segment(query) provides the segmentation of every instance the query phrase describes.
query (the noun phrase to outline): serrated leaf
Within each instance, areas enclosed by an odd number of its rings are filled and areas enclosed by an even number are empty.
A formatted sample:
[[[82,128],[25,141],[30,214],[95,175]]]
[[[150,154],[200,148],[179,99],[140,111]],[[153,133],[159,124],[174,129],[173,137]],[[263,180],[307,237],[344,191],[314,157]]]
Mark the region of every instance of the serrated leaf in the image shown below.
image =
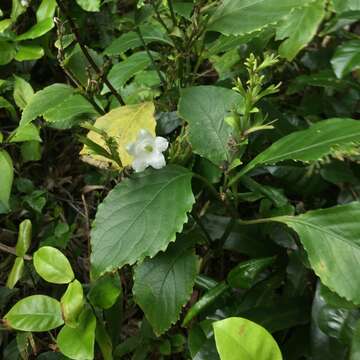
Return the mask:
[[[147,259],[135,268],[133,292],[135,300],[144,312],[146,317],[152,326],[156,334],[159,336],[169,329],[178,319],[182,308],[189,299],[191,295],[197,272],[197,258],[193,249],[189,248],[188,244],[180,238],[175,244],[171,244],[164,253],[160,253],[152,259]]]
[[[9,211],[9,201],[13,180],[14,173],[12,160],[8,153],[4,150],[0,150],[0,180],[1,184],[0,191],[0,215]]]
[[[229,111],[235,106],[243,103],[243,98],[236,92],[228,89],[214,86],[198,86],[184,89],[181,94],[178,110],[181,117],[185,119],[189,124],[189,138],[194,152],[208,159],[218,165],[226,161],[230,160],[230,155],[229,140],[231,139],[232,129],[224,120]]]
[[[124,106],[114,109],[105,115],[97,119],[93,127],[105,131],[107,135],[114,138],[118,144],[117,148],[123,167],[131,165],[133,158],[128,153],[125,146],[135,141],[140,130],[144,129],[148,130],[151,134],[155,135],[156,120],[154,116],[155,108],[153,102],[146,102],[140,104]],[[100,167],[109,167],[110,165],[117,170],[119,165],[103,156],[94,153],[86,144],[80,153],[83,160]],[[101,135],[94,131],[89,131],[87,138],[102,147],[108,150],[105,142]]]
[[[57,344],[61,352],[72,359],[77,360],[94,360],[95,331],[96,327],[96,319],[93,313],[89,308],[85,308],[79,318],[79,324],[77,327],[73,328],[66,325],[62,328],[57,337]]]
[[[167,247],[169,243],[175,240],[176,233],[181,231],[183,225],[187,220],[187,212],[191,210],[194,201],[194,197],[191,188],[191,180],[192,174],[187,169],[177,166],[168,166],[160,170],[149,169],[135,175],[131,178],[123,181],[112,190],[98,209],[91,234],[92,252],[91,257],[92,273],[95,278],[105,273],[128,264],[132,264],[148,256],[152,257]]]
[[[358,221],[360,217],[360,203],[356,203],[349,204],[330,208],[311,211],[301,215],[295,216],[287,216],[275,218],[273,220],[285,223],[299,234],[299,238],[307,253],[311,266],[320,278],[323,284],[343,297],[352,302],[358,305],[360,304],[360,289],[356,280],[360,275],[360,270],[358,264],[360,260],[360,229]]]
[[[67,289],[61,298],[61,305],[63,317],[66,325],[72,327],[76,327],[78,324],[78,318],[83,309],[84,305],[84,297],[82,285],[79,281],[75,279],[75,280],[68,285]]]
[[[356,120],[344,118],[334,118],[332,119],[324,120],[312,125],[308,129],[295,132],[283,137],[257,156],[240,171],[236,176],[239,177],[259,165],[272,164],[287,160],[297,160],[306,162],[311,161],[316,161],[329,154],[333,151],[347,145],[360,141],[360,122]]]
[[[276,31],[276,39],[282,40],[283,39],[287,39],[279,46],[279,55],[290,61],[297,55],[299,51],[307,45],[313,38],[325,14],[325,0],[316,0],[306,6],[296,9],[279,24]]]
[[[344,43],[339,46],[336,50],[335,54],[331,60],[331,64],[333,69],[335,73],[338,78],[342,78],[346,75],[360,68],[360,40],[353,40]]]
[[[221,360],[255,359],[258,360],[282,360],[282,356],[279,347],[273,337],[261,326],[247,319],[237,317],[233,317],[218,321],[213,323],[216,344]]]
[[[54,27],[54,23],[53,18],[46,18],[33,26],[27,31],[24,33],[16,37],[16,40],[19,41],[34,39],[40,37],[45,34],[49,31]]]
[[[71,282],[74,278],[74,274],[70,264],[68,260],[63,253],[59,250],[53,247],[47,246],[43,246],[36,251],[33,256],[33,260],[35,269],[38,274],[45,280],[52,283],[59,284],[65,284]]]
[[[7,324],[12,328],[17,330],[39,332],[47,331],[61,326],[64,322],[62,318],[60,303],[55,299],[48,296],[40,295],[34,295],[25,298],[16,303],[5,316],[4,318]]]
[[[226,35],[238,35],[255,31],[260,30],[267,25],[276,23],[289,14],[294,9],[305,5],[314,0],[304,0],[300,2],[297,0],[255,0],[224,0],[216,10],[210,19],[208,27],[208,30],[221,32]]]

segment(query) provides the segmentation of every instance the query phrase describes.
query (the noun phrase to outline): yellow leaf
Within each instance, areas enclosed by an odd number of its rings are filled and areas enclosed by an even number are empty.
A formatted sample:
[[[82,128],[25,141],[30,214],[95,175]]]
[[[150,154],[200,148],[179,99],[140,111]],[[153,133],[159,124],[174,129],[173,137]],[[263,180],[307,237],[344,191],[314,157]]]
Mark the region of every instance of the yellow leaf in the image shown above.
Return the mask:
[[[96,120],[94,127],[104,131],[116,140],[118,147],[118,151],[123,167],[131,165],[133,158],[126,152],[126,146],[135,141],[140,130],[144,129],[148,130],[151,134],[155,135],[155,131],[156,121],[154,116],[155,108],[153,102],[147,102],[139,104],[123,106],[112,110],[108,113]],[[106,168],[110,167],[114,169],[120,169],[117,163],[102,156],[96,154],[85,145],[80,153],[82,160],[91,164],[102,168]],[[109,150],[101,135],[91,130],[86,137],[106,149]]]

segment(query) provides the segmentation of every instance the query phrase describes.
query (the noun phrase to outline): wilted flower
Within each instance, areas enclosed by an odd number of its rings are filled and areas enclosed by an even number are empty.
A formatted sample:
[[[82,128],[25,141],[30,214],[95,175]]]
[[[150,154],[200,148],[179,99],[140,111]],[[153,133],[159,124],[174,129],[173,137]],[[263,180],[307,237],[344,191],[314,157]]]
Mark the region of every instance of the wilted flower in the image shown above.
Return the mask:
[[[140,172],[144,170],[149,166],[150,166],[156,169],[160,169],[166,165],[165,157],[162,153],[168,148],[168,142],[165,138],[161,137],[156,137],[151,134],[148,130],[141,129],[135,142],[129,144],[126,148],[128,153],[134,158],[132,165],[133,169],[137,172]]]

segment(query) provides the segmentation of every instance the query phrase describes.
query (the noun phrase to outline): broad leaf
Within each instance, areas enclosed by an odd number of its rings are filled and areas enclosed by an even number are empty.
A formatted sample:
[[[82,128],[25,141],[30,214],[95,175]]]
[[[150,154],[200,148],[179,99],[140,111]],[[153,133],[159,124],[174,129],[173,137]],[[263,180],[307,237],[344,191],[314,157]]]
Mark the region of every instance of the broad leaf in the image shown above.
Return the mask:
[[[49,18],[53,18],[57,6],[56,1],[57,0],[42,0],[42,1],[36,12],[36,18],[38,23],[44,20]]]
[[[320,278],[323,284],[343,297],[356,304],[360,304],[360,289],[356,280],[360,275],[360,270],[358,264],[360,260],[360,228],[358,222],[360,215],[360,203],[353,203],[345,205],[338,206],[327,209],[316,210],[297,216],[288,216],[273,218],[275,221],[279,221],[286,224],[298,233],[301,242],[307,252],[310,263],[315,272]]]
[[[332,0],[332,2],[334,6],[335,11],[340,13],[345,12],[352,11],[356,11],[360,10],[360,1],[358,0]]]
[[[71,282],[74,278],[74,274],[70,264],[68,260],[63,253],[59,250],[53,247],[47,246],[43,246],[36,251],[33,256],[34,266],[37,273],[45,280],[52,283],[59,284],[65,284]]]
[[[344,43],[338,47],[331,61],[332,66],[335,73],[338,78],[342,78],[343,77],[351,72],[360,68],[360,40],[353,40]]]
[[[15,56],[15,60],[20,61],[28,61],[35,60],[39,59],[44,56],[44,50],[42,47],[35,45],[19,45],[17,48],[17,52]]]
[[[194,284],[197,271],[197,259],[193,249],[189,248],[188,244],[184,240],[180,238],[175,243],[170,245],[165,253],[160,253],[152,259],[146,259],[144,262],[137,266],[134,275],[134,284],[133,291],[136,301],[142,309],[157,335],[161,335],[173,324],[179,319],[181,309],[190,298]]]
[[[248,164],[243,168],[237,176],[238,177],[248,172],[258,165],[271,164],[286,160],[297,160],[306,162],[318,160],[334,151],[339,150],[360,140],[360,121],[343,118],[335,118],[321,121],[311,126],[305,130],[295,132],[283,137],[257,156]]]
[[[92,12],[96,12],[100,11],[101,1],[102,0],[76,0],[77,4],[83,9],[86,11]]]
[[[46,18],[36,24],[26,32],[18,36],[17,36],[16,40],[19,41],[34,39],[40,37],[45,34],[49,31],[54,27],[54,23],[53,18]]]
[[[287,16],[295,8],[304,6],[313,1],[314,0],[305,0],[301,1],[295,0],[256,0],[224,0],[220,6],[216,10],[210,19],[208,29],[214,31],[220,32],[226,35],[238,35],[255,31],[260,30],[267,25],[275,23]]]
[[[73,328],[66,325],[62,328],[57,337],[57,344],[61,352],[72,359],[79,360],[90,360],[94,359],[95,330],[96,328],[96,319],[93,313],[89,308],[85,308],[79,318],[79,324],[77,327]]]
[[[325,0],[315,0],[314,2],[309,4],[306,6],[296,9],[279,24],[276,33],[276,39],[287,39],[279,46],[279,54],[283,57],[290,61],[296,56],[298,52],[310,42],[314,36],[325,14]]]
[[[0,150],[0,171],[1,175],[0,198],[0,215],[9,211],[9,200],[13,181],[13,177],[14,173],[12,160],[6,150]]]
[[[180,116],[184,118],[189,124],[189,138],[194,152],[206,158],[219,165],[226,161],[230,160],[230,151],[229,142],[231,139],[232,129],[224,120],[230,110],[236,105],[240,105],[243,100],[239,94],[231,90],[219,87],[211,86],[198,86],[185,89],[182,91],[178,109]]]
[[[96,120],[94,127],[100,130],[105,131],[108,136],[112,137],[116,140],[118,153],[123,166],[131,165],[133,158],[128,153],[126,149],[127,145],[136,140],[138,134],[141,129],[145,129],[155,135],[156,120],[154,116],[155,108],[153,102],[147,102],[139,104],[124,106],[114,109],[105,115]],[[120,168],[118,164],[101,155],[96,154],[92,149],[85,145],[80,154],[83,160],[92,164],[102,167],[107,167],[111,166],[116,169]],[[100,134],[94,131],[90,131],[86,137],[107,150],[106,143]]]
[[[261,326],[247,319],[234,317],[223,320],[214,322],[213,324],[216,344],[221,360],[236,360],[240,359],[269,360],[281,360],[282,356],[279,347],[271,335]]]
[[[69,284],[66,291],[61,298],[61,301],[60,301],[65,324],[71,327],[76,327],[78,324],[78,318],[83,309],[84,305],[84,297],[82,285],[79,281],[75,279],[74,281]]]
[[[128,264],[132,264],[143,259],[148,256],[152,257],[167,247],[169,243],[175,240],[176,233],[181,231],[184,224],[187,220],[187,212],[191,210],[194,200],[191,188],[191,179],[192,175],[187,169],[177,166],[168,166],[160,170],[154,170],[150,169],[123,181],[112,190],[98,209],[91,234],[92,252],[91,259],[93,276],[98,277],[105,273]]]
[[[14,85],[14,89],[13,96],[16,104],[20,109],[24,109],[31,99],[34,94],[34,92],[30,84],[22,78],[15,75],[14,76],[15,80]]]
[[[4,319],[9,326],[14,329],[24,331],[41,332],[50,330],[61,326],[64,322],[62,318],[60,302],[48,296],[40,295],[34,295],[25,298],[16,303],[5,316]]]
[[[115,89],[120,90],[130,78],[131,78],[137,73],[147,68],[151,64],[151,60],[146,52],[137,52],[112,67],[108,74],[108,79]],[[101,93],[105,94],[111,91],[105,86]]]
[[[11,143],[15,142],[36,141],[37,141],[41,142],[40,133],[39,135],[39,130],[35,124],[31,123],[26,124],[28,125],[18,127],[10,136],[7,141]]]

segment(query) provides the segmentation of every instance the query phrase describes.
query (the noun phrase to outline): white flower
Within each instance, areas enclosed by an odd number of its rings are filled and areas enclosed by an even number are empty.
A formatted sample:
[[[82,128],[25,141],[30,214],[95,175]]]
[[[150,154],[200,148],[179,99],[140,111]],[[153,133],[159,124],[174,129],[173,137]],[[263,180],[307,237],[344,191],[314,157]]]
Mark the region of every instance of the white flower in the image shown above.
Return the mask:
[[[134,157],[132,165],[133,169],[137,172],[143,171],[149,166],[150,166],[156,169],[160,169],[166,165],[166,163],[163,153],[168,147],[168,142],[165,138],[161,137],[155,137],[148,131],[144,129],[141,129],[135,142],[131,143],[126,147],[127,151],[130,155]]]

